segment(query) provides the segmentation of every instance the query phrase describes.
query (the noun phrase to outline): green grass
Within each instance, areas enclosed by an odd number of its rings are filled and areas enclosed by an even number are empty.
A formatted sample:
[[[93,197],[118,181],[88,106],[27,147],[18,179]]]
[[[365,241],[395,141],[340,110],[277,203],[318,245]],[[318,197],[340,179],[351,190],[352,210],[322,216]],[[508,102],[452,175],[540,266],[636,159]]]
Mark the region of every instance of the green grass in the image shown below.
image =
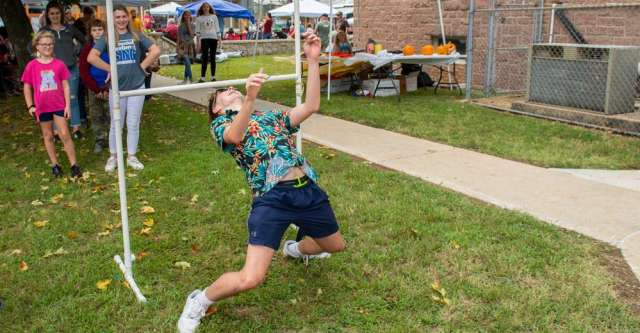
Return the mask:
[[[323,98],[321,110],[323,114],[442,143],[544,167],[573,168],[640,169],[640,139],[622,136],[545,120],[509,114],[461,102],[457,95],[450,95],[448,91],[442,90],[435,96],[432,89],[421,89],[403,96],[399,103],[395,97],[379,98],[355,98],[345,93],[333,94],[330,102]],[[262,67],[270,74],[293,73],[293,64],[286,62],[273,61],[271,56],[260,56],[254,61],[252,57],[231,59],[218,65],[217,76],[219,80],[244,77]],[[295,104],[294,83],[290,81],[269,84],[261,93],[261,97],[271,101],[291,105]],[[182,65],[163,67],[161,74],[182,78]],[[200,65],[193,66],[194,73],[199,73]]]
[[[202,332],[281,332],[285,331],[330,332],[521,331],[640,332],[640,318],[614,290],[619,280],[606,268],[605,258],[611,247],[540,222],[528,216],[486,205],[408,176],[381,169],[351,157],[307,144],[304,152],[320,174],[320,182],[329,194],[349,247],[346,252],[308,266],[276,256],[264,286],[219,304],[218,313],[204,321]],[[122,278],[111,257],[122,250],[121,234],[118,228],[101,237],[106,225],[119,222],[116,178],[101,171],[107,156],[90,153],[91,139],[78,143],[79,162],[92,175],[79,183],[51,179],[39,132],[24,112],[21,99],[13,98],[0,106],[0,176],[3,180],[0,195],[0,297],[5,305],[0,310],[0,332],[172,332],[188,292],[203,287],[224,272],[242,267],[247,236],[245,223],[251,199],[243,177],[231,158],[216,149],[207,131],[206,116],[196,107],[162,98],[146,104],[141,127],[141,159],[147,168],[140,172],[127,171],[131,237],[133,251],[148,254],[133,266],[137,280],[150,302],[140,306],[122,283]],[[146,217],[140,210],[145,204],[155,208],[155,223],[149,236],[139,235]],[[439,281],[451,303],[444,306],[431,300],[433,281]],[[62,247],[69,254],[43,258],[44,253]],[[114,279],[106,291],[97,290],[96,281]],[[187,271],[173,266],[179,260],[192,264]],[[33,221],[49,220],[44,228],[35,228]],[[19,272],[19,263],[24,260],[30,268]],[[56,194],[65,195],[59,203],[51,202]],[[69,239],[69,232],[77,232],[77,238]],[[42,206],[31,205],[37,199]]]

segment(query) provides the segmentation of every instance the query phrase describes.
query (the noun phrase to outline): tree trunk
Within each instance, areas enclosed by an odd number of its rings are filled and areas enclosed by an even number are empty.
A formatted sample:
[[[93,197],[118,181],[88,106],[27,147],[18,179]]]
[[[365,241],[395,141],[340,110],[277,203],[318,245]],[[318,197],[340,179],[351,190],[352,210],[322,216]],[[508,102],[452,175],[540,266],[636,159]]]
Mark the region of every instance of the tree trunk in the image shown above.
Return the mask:
[[[28,48],[31,44],[31,36],[33,32],[30,21],[20,0],[0,0],[0,15],[4,22],[11,42],[12,42],[18,62],[20,74],[25,66],[30,59],[30,53]]]

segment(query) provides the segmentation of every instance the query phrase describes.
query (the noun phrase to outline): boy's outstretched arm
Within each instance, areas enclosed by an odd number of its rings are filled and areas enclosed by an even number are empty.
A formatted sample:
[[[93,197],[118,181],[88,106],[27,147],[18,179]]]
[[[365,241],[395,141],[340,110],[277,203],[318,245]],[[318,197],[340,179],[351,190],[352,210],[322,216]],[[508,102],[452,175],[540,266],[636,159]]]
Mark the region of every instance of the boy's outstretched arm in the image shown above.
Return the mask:
[[[261,68],[259,73],[250,75],[246,83],[246,87],[247,93],[238,114],[224,132],[223,137],[224,141],[231,144],[238,144],[242,142],[245,133],[248,126],[249,120],[254,108],[254,104],[258,94],[267,77]]]
[[[293,108],[290,113],[290,122],[293,127],[297,126],[320,109],[320,86],[319,63],[319,59],[321,47],[320,40],[315,34],[307,34],[305,40],[304,47],[304,51],[307,57],[308,65],[308,72],[306,92],[305,102],[298,106]]]

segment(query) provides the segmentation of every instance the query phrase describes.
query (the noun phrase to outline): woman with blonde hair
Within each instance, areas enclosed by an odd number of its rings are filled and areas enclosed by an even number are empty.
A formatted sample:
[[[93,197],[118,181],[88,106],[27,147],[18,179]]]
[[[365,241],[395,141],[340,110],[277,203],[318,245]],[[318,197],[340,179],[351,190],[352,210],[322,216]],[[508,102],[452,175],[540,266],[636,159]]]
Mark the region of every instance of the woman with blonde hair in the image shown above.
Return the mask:
[[[113,9],[115,30],[116,56],[116,61],[118,72],[118,83],[120,91],[125,91],[143,89],[148,68],[157,60],[160,54],[160,49],[149,39],[141,33],[135,31],[132,27],[132,23],[126,7],[117,4]],[[140,170],[145,167],[136,157],[138,146],[140,120],[145,96],[120,97],[120,107],[122,118],[126,119],[127,129],[127,165],[136,170]],[[95,43],[86,60],[94,66],[110,73],[110,66],[100,58],[101,54],[108,51],[107,43],[105,38],[101,38]],[[112,172],[117,168],[116,151],[115,124],[113,114],[113,101],[110,97],[111,121],[111,127],[109,133],[109,147],[111,155],[105,166],[105,171]],[[146,52],[145,60],[140,60]]]

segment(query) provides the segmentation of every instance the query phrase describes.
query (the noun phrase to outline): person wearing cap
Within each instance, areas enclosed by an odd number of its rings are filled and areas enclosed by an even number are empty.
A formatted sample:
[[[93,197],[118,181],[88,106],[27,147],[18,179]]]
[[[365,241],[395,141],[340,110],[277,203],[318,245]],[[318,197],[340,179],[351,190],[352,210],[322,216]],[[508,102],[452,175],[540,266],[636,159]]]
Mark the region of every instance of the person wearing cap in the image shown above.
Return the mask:
[[[321,42],[321,50],[325,50],[330,43],[329,35],[330,31],[330,27],[328,14],[322,14],[318,22],[315,27],[315,31],[316,35],[320,38]]]
[[[337,32],[338,31],[343,31],[346,33],[349,26],[349,24],[341,11],[338,11],[336,14],[336,24],[335,24]]]

